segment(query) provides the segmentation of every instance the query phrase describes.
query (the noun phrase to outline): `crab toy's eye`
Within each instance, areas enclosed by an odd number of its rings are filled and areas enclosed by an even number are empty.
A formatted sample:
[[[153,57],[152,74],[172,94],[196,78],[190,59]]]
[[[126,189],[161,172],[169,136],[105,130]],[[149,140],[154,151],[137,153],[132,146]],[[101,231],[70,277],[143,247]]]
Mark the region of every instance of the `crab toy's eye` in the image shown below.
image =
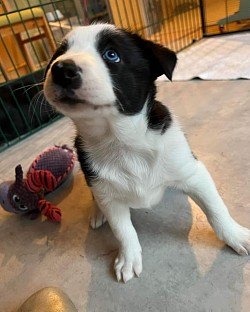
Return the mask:
[[[116,63],[120,62],[120,58],[118,54],[115,50],[109,49],[105,51],[103,55],[103,59],[108,61],[112,63]]]
[[[18,195],[13,195],[13,201],[17,203],[21,202],[20,201],[20,199]]]
[[[18,209],[23,212],[27,211],[28,209],[28,207],[20,203],[20,199],[18,195],[14,194],[12,198],[15,203],[19,205],[16,206],[16,209]]]
[[[20,204],[19,207],[20,210],[23,211],[27,211],[28,209],[28,207],[22,204]]]

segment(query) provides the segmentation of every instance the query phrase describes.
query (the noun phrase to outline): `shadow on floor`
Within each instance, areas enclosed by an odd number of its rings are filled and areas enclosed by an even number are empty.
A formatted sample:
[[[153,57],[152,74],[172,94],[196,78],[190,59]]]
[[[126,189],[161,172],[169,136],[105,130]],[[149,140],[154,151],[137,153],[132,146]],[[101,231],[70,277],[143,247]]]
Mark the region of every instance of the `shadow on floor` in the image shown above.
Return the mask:
[[[227,247],[218,251],[217,256],[207,273],[201,275],[192,247],[188,241],[188,235],[192,225],[191,207],[186,196],[176,190],[167,190],[163,201],[152,210],[132,210],[132,219],[138,234],[143,250],[143,263],[144,269],[140,277],[132,280],[125,284],[116,282],[112,267],[117,251],[117,244],[107,224],[97,230],[89,232],[86,242],[86,255],[92,266],[92,276],[88,293],[89,297],[87,311],[95,312],[102,311],[128,311],[132,312],[143,311],[167,311],[171,312],[210,311],[241,311],[241,300],[243,285],[243,267],[247,259],[238,256]]]

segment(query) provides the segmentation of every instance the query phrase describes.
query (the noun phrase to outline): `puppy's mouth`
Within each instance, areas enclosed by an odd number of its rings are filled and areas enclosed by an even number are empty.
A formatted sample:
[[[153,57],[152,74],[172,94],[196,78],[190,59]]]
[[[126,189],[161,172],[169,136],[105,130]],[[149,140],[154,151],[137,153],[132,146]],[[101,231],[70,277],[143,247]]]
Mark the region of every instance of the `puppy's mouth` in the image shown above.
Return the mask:
[[[75,98],[67,96],[62,96],[64,97],[60,97],[58,100],[59,103],[71,105],[82,104],[90,105],[90,103],[89,103],[83,99]]]
[[[47,79],[44,86],[44,94],[47,101],[59,111],[64,114],[70,113],[72,110],[76,111],[95,110],[103,108],[103,109],[108,108],[115,106],[115,101],[112,101],[108,98],[107,100],[99,95],[94,88],[85,90],[84,88],[77,90],[69,88],[62,88],[54,83]]]
[[[78,97],[73,97],[66,95],[59,97],[56,102],[57,102],[56,106],[62,106],[66,105],[69,107],[70,107],[74,108],[76,105],[83,104],[83,106],[91,108],[95,110],[99,109],[100,108],[106,108],[114,106],[111,104],[103,104],[99,105],[94,103],[92,103],[84,99],[76,98]]]

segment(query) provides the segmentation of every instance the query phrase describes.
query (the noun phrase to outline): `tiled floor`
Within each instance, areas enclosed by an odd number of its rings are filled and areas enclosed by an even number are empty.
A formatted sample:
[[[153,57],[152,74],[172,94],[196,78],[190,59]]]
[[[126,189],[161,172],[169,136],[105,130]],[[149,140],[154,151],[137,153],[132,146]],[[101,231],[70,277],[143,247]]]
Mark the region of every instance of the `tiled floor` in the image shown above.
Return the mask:
[[[77,164],[72,179],[50,199],[63,209],[63,219],[61,224],[55,224],[39,218],[33,221],[0,210],[0,312],[14,312],[25,299],[40,288],[48,286],[57,286],[64,290],[71,298],[80,312],[119,311],[128,312],[149,311],[188,312],[193,311],[248,312],[250,303],[250,258],[238,256],[217,239],[201,211],[182,194],[172,190],[167,192],[163,201],[152,210],[132,210],[132,218],[142,245],[144,271],[140,277],[125,284],[118,284],[115,280],[112,267],[117,250],[117,244],[107,224],[95,232],[89,229],[88,222],[92,202],[90,194]],[[159,96],[179,117],[194,152],[206,165],[213,177],[219,190],[235,219],[244,225],[250,227],[250,143],[249,132],[250,108],[249,104],[250,94],[249,81],[207,82],[197,80],[188,82],[160,83]],[[26,170],[36,155],[45,148],[55,144],[71,144],[74,131],[69,121],[65,118],[0,154],[0,181],[14,178],[14,167],[20,162]]]

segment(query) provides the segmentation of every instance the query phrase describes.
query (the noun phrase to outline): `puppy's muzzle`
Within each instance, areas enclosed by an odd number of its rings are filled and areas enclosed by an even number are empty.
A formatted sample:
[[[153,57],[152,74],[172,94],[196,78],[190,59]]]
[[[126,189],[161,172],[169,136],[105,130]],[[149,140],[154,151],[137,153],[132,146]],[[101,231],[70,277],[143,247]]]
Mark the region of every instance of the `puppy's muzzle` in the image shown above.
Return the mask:
[[[77,66],[73,60],[69,59],[68,60],[58,61],[54,63],[51,69],[51,73],[53,82],[57,85],[65,89],[69,90],[76,89],[80,88],[82,83],[81,72],[81,68]]]

